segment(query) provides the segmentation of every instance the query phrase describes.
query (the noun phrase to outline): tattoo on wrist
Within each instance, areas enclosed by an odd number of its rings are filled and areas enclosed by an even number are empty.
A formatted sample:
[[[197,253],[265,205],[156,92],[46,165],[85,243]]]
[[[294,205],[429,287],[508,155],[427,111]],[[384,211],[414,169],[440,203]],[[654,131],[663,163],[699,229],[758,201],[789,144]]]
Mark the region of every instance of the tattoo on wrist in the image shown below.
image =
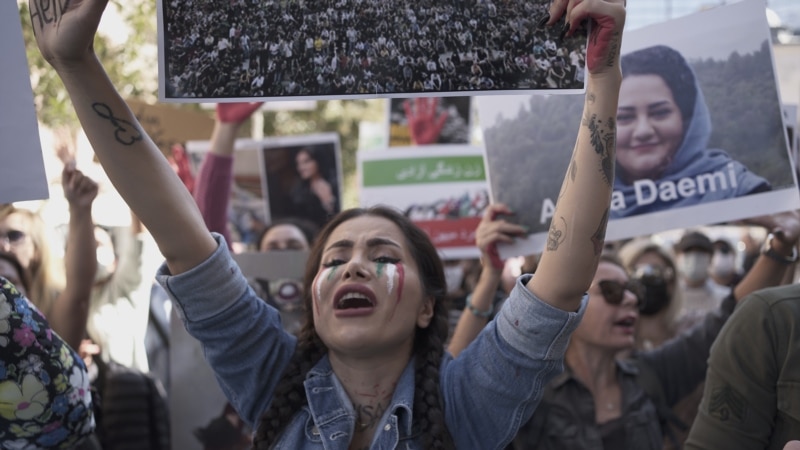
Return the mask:
[[[604,213],[599,224],[597,229],[590,239],[594,247],[595,255],[600,255],[603,249],[605,236],[609,215],[609,208],[607,208]]]
[[[609,45],[609,52],[607,56],[606,63],[607,67],[612,67],[615,65],[617,56],[619,49],[620,39],[621,37],[620,32],[615,32],[612,36]]]
[[[566,238],[567,224],[565,219],[561,216],[559,218],[562,223],[560,224],[563,229],[559,229],[557,221],[553,220],[550,228],[548,233],[547,244],[547,251],[554,251],[558,250],[559,246],[564,242]]]
[[[109,106],[103,103],[97,102],[91,106],[97,115],[108,120],[115,128],[115,139],[120,143],[124,145],[129,146],[142,139],[143,137],[142,133],[135,124],[121,118],[115,117]]]

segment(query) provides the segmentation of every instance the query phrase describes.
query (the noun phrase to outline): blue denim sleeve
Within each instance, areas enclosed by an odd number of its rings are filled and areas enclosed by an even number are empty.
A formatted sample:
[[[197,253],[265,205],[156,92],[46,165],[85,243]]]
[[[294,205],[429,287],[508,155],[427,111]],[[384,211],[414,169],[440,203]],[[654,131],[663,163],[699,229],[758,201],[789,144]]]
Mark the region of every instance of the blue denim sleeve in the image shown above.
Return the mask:
[[[566,312],[541,301],[525,287],[531,275],[522,275],[498,315],[456,359],[447,356],[442,366],[441,387],[444,397],[447,424],[458,448],[503,449],[512,440],[520,426],[530,418],[541,399],[546,385],[554,377],[563,371],[563,358],[571,335],[578,325],[586,308],[588,296],[584,295],[578,312]]]
[[[219,247],[208,259],[189,271],[175,276],[171,275],[165,263],[159,268],[156,278],[169,295],[189,334],[201,342],[205,357],[213,370],[223,392],[240,415],[252,428],[270,403],[275,387],[293,354],[296,344],[296,338],[282,329],[279,312],[257,297],[228,251],[227,245],[221,235],[213,233]]]

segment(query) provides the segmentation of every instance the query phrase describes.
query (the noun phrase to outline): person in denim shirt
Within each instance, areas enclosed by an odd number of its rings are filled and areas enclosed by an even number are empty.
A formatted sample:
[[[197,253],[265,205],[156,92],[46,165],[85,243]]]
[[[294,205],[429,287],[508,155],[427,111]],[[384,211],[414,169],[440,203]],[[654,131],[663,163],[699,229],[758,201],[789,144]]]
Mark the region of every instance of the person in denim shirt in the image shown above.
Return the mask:
[[[55,16],[30,0],[31,16],[39,49],[64,82],[80,120],[98,158],[118,191],[152,234],[167,262],[157,277],[172,297],[189,332],[200,341],[220,384],[239,414],[255,428],[255,448],[306,449],[502,449],[537,407],[544,385],[562,370],[565,348],[585,309],[585,296],[602,250],[609,211],[613,168],[616,106],[621,78],[619,51],[625,15],[624,0],[556,0],[540,26],[566,21],[563,31],[568,35],[584,21],[593,21],[593,36],[587,51],[588,82],[584,113],[570,168],[565,180],[536,277],[522,277],[495,320],[455,360],[443,350],[448,325],[442,301],[446,291],[442,264],[429,238],[398,212],[385,208],[346,211],[334,217],[318,237],[308,262],[304,290],[308,321],[299,339],[282,329],[278,311],[256,297],[219,236],[208,231],[193,199],[109,81],[92,50],[92,40],[107,0],[70,1],[68,9]]]

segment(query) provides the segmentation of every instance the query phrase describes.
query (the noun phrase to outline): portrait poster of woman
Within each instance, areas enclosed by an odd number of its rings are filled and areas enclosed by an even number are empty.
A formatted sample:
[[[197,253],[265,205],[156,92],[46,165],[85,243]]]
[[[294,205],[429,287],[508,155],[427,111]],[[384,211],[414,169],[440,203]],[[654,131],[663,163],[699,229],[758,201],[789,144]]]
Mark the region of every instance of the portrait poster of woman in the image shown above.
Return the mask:
[[[623,79],[617,116],[616,161],[607,161],[596,168],[609,176],[614,172],[610,218],[606,238],[612,240],[679,228],[729,221],[798,208],[800,200],[791,162],[776,79],[769,31],[763,1],[747,0],[626,32],[622,53]],[[571,96],[531,96],[478,98],[478,112],[486,143],[488,172],[494,201],[506,203],[517,212],[519,221],[531,228],[531,234],[506,253],[521,254],[541,251],[549,238],[547,229],[561,185],[553,175],[567,169],[576,137],[574,129],[580,120],[595,121],[600,119],[580,117],[580,100]],[[539,188],[519,192],[519,177],[532,177]],[[535,160],[536,173],[519,173],[519,160]],[[598,150],[612,142],[598,142]]]
[[[321,227],[331,217],[341,211],[342,179],[339,136],[334,133],[301,136],[268,138],[263,141],[260,154],[260,160],[262,187],[267,209],[267,220],[272,221],[287,218],[298,218],[308,220]]]

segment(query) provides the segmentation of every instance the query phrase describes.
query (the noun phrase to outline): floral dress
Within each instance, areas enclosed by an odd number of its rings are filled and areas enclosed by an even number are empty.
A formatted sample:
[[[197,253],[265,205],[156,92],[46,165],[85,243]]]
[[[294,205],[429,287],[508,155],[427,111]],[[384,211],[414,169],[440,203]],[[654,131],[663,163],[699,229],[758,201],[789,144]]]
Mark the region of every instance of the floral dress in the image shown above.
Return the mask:
[[[0,449],[16,450],[46,448],[72,448],[95,429],[89,378],[85,365],[77,353],[64,342],[50,327],[44,316],[4,278],[0,277]]]

